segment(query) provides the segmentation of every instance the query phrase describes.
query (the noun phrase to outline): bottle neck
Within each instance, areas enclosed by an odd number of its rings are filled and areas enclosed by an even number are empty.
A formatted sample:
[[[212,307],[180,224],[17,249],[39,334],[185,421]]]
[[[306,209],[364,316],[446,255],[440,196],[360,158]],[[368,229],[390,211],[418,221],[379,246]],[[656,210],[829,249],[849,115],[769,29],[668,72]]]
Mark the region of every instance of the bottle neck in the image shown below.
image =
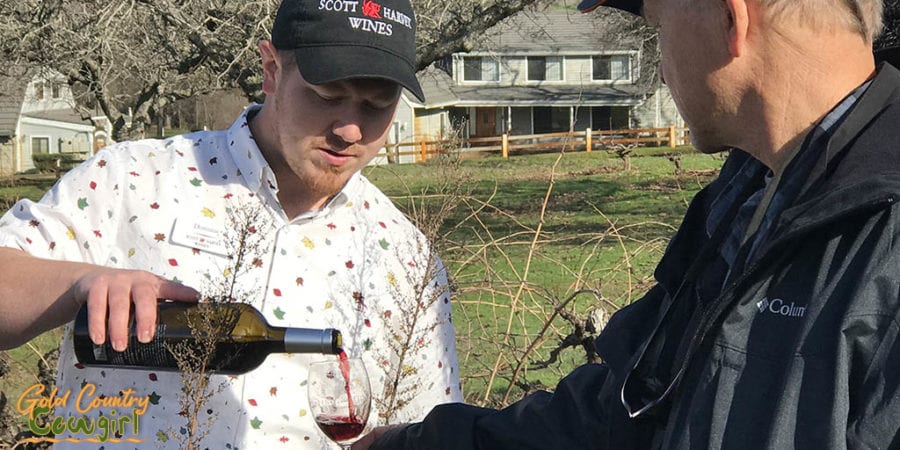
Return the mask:
[[[284,348],[286,353],[308,353],[335,354],[339,352],[341,344],[340,339],[340,333],[332,329],[282,328],[284,335]]]

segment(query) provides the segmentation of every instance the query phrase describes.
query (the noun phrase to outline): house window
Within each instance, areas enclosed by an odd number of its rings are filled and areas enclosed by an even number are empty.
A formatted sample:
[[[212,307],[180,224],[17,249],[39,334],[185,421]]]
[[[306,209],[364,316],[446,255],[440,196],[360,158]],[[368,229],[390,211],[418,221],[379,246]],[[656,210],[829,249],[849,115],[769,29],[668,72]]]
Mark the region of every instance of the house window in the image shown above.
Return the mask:
[[[592,78],[595,81],[631,81],[631,75],[630,57],[627,55],[605,55],[603,56],[594,56],[592,59],[592,65],[593,69]]]
[[[42,82],[36,82],[34,86],[35,94],[35,99],[38,100],[43,100],[44,98],[44,83]]]
[[[629,128],[629,108],[618,106],[601,106],[591,108],[591,128],[595,130],[616,130]]]
[[[558,56],[540,57],[529,57],[527,59],[527,79],[530,81],[560,81],[564,79],[563,74],[563,58]]]
[[[488,57],[464,57],[464,81],[499,81],[500,77],[499,62],[496,58]]]
[[[55,82],[51,84],[51,95],[53,99],[59,99],[61,96],[61,83]]]
[[[45,154],[49,153],[49,137],[32,137],[31,144],[32,154]]]
[[[539,133],[562,132],[569,131],[570,127],[570,108],[566,107],[534,107],[532,111],[532,116],[534,133]]]

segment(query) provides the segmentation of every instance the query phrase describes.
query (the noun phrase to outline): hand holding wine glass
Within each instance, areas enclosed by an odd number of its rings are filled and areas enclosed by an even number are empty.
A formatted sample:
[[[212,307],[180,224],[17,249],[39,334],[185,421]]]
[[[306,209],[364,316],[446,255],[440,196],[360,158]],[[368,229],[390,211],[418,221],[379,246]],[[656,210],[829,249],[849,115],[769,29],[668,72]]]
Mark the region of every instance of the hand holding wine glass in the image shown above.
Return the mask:
[[[311,413],[320,429],[332,440],[337,443],[344,449],[350,449],[351,444],[359,438],[367,423],[371,401],[370,385],[363,361],[357,358],[348,358],[341,352],[340,359],[313,363],[309,365],[308,386],[308,395]]]

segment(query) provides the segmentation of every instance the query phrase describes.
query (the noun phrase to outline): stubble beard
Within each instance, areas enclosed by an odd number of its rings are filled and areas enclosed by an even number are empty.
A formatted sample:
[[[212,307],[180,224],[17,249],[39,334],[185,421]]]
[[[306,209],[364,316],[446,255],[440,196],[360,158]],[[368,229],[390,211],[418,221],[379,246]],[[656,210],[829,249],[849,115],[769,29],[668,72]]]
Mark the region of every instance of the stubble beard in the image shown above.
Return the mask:
[[[297,173],[299,187],[304,191],[320,198],[330,198],[337,194],[343,187],[350,175],[343,176],[346,171],[328,164],[318,163],[313,163],[311,171]]]

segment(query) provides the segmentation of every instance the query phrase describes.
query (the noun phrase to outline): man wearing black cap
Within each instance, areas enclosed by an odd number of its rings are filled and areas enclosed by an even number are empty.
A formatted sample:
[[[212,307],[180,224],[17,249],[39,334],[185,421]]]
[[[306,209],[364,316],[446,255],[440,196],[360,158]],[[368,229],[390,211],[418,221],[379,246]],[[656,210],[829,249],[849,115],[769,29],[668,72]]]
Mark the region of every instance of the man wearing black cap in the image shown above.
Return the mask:
[[[124,142],[105,149],[61,179],[40,202],[22,201],[0,219],[0,348],[16,347],[44,331],[71,321],[79,307],[87,302],[91,339],[99,344],[109,340],[117,352],[149,341],[156,332],[156,300],[196,301],[202,295],[227,295],[257,307],[271,325],[282,327],[337,328],[343,332],[346,352],[365,361],[374,393],[370,425],[418,420],[435,404],[461,400],[446,272],[421,232],[359,173],[384,145],[403,87],[422,100],[422,91],[415,77],[415,17],[409,0],[284,0],[276,15],[271,40],[260,43],[265,104],[248,107],[228,130],[193,133],[168,139]],[[144,409],[108,443],[127,442],[141,448],[187,448],[185,419],[202,425],[197,430],[206,449],[323,448],[331,444],[317,428],[306,397],[307,364],[323,356],[271,354],[260,368],[238,377],[212,376],[210,398],[198,417],[184,418],[180,374],[82,366],[76,362],[68,330],[61,348],[57,394],[72,399],[46,415],[51,423],[94,423],[131,414],[131,409],[86,406],[96,399],[146,398]],[[82,448],[94,434],[71,426],[57,435],[58,447]],[[129,310],[134,309],[134,335],[129,336]],[[239,249],[237,237],[254,243]]]
[[[717,179],[695,196],[681,226],[655,271],[656,285],[640,300],[617,311],[594,344],[604,363],[579,367],[559,383],[554,393],[537,392],[500,411],[463,405],[439,405],[421,423],[378,430],[354,448],[391,449],[877,449],[900,448],[900,188],[900,72],[888,63],[874,63],[871,45],[881,30],[882,0],[820,1],[812,0],[584,0],[578,7],[586,12],[603,5],[639,14],[659,30],[661,55],[660,78],[668,86],[700,152],[731,151]]]

